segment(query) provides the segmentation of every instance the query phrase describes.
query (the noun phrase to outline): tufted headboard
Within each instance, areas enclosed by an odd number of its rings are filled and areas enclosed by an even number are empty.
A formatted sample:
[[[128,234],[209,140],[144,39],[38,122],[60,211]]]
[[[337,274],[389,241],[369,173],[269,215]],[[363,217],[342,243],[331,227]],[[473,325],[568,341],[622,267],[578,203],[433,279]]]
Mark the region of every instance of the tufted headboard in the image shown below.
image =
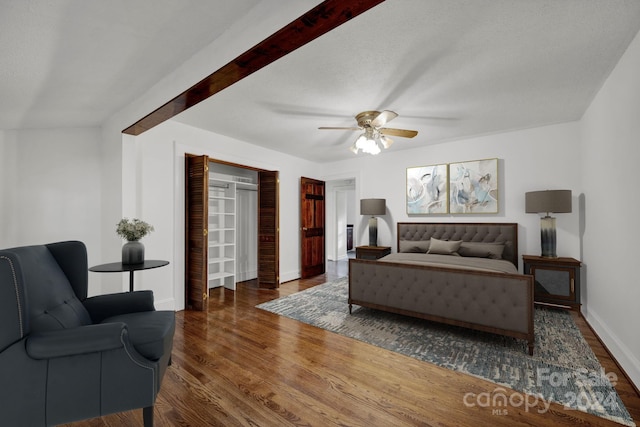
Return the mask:
[[[461,240],[467,242],[500,243],[505,245],[503,255],[503,259],[508,260],[518,267],[518,223],[435,223],[399,222],[397,225],[397,250],[400,251],[400,241],[429,241],[431,237],[442,240]]]

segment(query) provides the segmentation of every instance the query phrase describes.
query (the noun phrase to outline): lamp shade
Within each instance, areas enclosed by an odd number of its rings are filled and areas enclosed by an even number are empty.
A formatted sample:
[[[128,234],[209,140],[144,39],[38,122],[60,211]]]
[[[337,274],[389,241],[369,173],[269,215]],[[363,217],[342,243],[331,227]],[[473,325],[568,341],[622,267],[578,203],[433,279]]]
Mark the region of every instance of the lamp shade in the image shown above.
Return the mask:
[[[525,195],[525,209],[526,213],[572,213],[572,197],[571,190],[546,190],[544,191],[539,191],[527,192]]]
[[[386,212],[386,199],[360,199],[360,215],[384,215]]]

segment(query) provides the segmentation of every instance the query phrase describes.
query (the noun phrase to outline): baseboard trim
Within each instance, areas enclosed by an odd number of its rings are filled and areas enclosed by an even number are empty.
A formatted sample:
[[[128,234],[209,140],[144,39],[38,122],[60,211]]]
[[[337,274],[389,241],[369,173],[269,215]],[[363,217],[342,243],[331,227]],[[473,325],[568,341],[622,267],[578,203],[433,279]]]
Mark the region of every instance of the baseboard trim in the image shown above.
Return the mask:
[[[283,272],[280,275],[280,283],[284,283],[290,281],[298,279],[301,277],[300,270],[295,270],[297,271]]]
[[[599,316],[590,309],[587,316],[581,313],[587,324],[597,338],[601,343],[611,358],[628,380],[638,396],[640,396],[640,362],[627,347],[606,325]]]

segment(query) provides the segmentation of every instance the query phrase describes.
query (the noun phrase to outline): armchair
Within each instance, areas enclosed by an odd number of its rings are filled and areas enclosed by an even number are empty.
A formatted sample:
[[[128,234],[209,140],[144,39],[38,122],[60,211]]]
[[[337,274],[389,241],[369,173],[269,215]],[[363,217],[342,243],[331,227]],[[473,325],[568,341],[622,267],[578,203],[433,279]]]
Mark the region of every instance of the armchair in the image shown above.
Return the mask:
[[[152,291],[143,291],[87,297],[88,275],[86,246],[81,242],[70,241],[43,245],[29,246],[0,250],[0,395],[0,420],[3,425],[49,426],[143,407],[144,426],[153,426],[153,409],[163,376],[170,362],[175,328],[175,313],[171,311],[155,311]]]

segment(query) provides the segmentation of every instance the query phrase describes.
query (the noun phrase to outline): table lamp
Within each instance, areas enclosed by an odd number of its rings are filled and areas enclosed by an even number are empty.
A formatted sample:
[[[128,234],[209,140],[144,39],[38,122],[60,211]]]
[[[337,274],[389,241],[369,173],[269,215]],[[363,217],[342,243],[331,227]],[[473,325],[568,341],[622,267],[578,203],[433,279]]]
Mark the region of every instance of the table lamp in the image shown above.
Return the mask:
[[[550,213],[572,213],[572,199],[571,190],[547,190],[541,191],[526,192],[525,196],[525,207],[526,213],[545,213],[546,215],[541,218],[540,228],[541,236],[541,245],[542,257],[557,258],[556,249],[556,219],[550,216]]]
[[[369,224],[369,246],[377,246],[377,215],[384,215],[386,212],[386,199],[360,199],[360,215],[370,215]]]

